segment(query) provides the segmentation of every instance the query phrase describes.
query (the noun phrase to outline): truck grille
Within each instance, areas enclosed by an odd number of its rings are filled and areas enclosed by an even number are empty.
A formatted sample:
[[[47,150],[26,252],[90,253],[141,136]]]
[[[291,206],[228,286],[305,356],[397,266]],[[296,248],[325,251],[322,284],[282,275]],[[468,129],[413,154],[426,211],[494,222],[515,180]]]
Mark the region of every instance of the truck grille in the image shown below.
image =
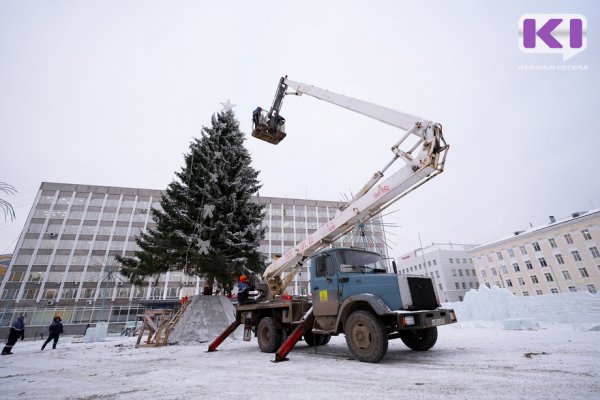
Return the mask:
[[[422,277],[415,277],[411,276],[406,278],[412,301],[412,309],[423,310],[438,308],[438,303],[434,288],[431,279]]]

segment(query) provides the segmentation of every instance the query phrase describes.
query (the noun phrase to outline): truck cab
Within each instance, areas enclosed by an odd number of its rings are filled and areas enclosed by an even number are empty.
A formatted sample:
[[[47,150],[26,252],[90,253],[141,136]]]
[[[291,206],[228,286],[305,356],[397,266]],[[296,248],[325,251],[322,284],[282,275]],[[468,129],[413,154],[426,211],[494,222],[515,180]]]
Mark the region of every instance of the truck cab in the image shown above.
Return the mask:
[[[429,277],[410,275],[398,275],[390,269],[386,262],[378,253],[350,248],[335,248],[323,250],[310,259],[312,301],[314,318],[312,333],[316,335],[336,335],[344,332],[348,346],[355,357],[361,361],[376,362],[385,354],[388,339],[399,338],[412,350],[427,350],[433,346],[437,339],[437,326],[456,322],[454,311],[441,309],[432,281]]]

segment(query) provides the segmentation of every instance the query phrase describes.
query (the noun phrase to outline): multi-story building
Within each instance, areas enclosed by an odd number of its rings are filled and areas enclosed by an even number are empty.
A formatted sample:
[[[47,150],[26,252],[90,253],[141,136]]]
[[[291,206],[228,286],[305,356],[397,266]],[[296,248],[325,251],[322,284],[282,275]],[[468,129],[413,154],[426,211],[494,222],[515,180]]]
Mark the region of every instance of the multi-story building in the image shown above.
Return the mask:
[[[480,282],[488,286],[494,285],[511,290],[514,294],[526,296],[565,292],[586,291],[595,293],[600,284],[600,208],[586,212],[577,212],[566,218],[559,220],[551,216],[548,224],[531,228],[474,248],[469,250],[474,262]]]
[[[462,301],[466,292],[471,289],[479,289],[479,284],[470,254],[466,251],[477,245],[457,244],[433,244],[425,248],[420,248],[399,257],[397,261],[399,273],[431,276],[440,301],[445,302]]]
[[[5,275],[0,285],[0,326],[8,324],[14,315],[29,311],[28,325],[35,325],[47,320],[59,310],[65,322],[85,324],[111,316],[111,321],[118,322],[135,318],[143,301],[175,300],[187,295],[199,294],[203,285],[203,279],[186,275],[180,271],[170,271],[142,286],[131,285],[118,271],[114,255],[133,256],[137,246],[134,239],[141,231],[154,227],[150,208],[160,209],[161,190],[84,185],[43,182],[40,187]],[[266,235],[260,249],[270,261],[275,259],[298,243],[335,215],[339,202],[268,197],[258,197],[253,200],[264,204]],[[369,242],[359,243],[381,253],[386,253],[383,225],[379,217],[368,224]],[[292,283],[288,291],[293,294],[306,293],[309,274],[301,272]],[[337,243],[342,246],[356,245],[353,237],[347,236]]]

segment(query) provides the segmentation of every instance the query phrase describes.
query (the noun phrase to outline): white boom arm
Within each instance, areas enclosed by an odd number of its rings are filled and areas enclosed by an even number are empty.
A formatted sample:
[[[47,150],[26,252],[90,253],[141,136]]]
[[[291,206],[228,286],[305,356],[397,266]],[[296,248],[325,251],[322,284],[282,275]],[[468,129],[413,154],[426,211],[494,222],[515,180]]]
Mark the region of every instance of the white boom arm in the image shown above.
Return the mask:
[[[306,94],[375,119],[406,131],[398,142],[392,147],[393,157],[380,171],[375,172],[373,176],[353,198],[341,208],[338,214],[273,263],[268,266],[263,274],[273,294],[281,294],[299,270],[304,260],[351,230],[356,222],[368,220],[416,188],[443,171],[447,151],[449,147],[444,141],[441,125],[387,108],[309,85],[289,80],[285,77],[281,79],[278,91],[282,95],[287,87],[295,89],[297,95]],[[388,168],[398,159],[404,160],[405,165],[391,174],[384,181],[380,182]],[[413,137],[412,141],[407,142],[408,137]],[[279,107],[283,98],[277,101]],[[407,148],[403,150],[402,145]]]

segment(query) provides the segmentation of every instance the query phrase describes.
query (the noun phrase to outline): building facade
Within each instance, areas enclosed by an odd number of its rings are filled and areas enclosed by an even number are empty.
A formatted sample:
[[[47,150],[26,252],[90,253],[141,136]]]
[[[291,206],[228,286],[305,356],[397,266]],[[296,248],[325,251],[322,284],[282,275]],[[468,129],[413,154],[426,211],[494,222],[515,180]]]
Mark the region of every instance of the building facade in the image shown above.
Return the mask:
[[[137,246],[134,239],[141,232],[155,226],[150,213],[151,208],[160,209],[161,190],[42,182],[0,287],[1,326],[8,324],[13,316],[26,310],[30,313],[29,324],[36,324],[59,311],[66,323],[87,323],[106,319],[102,316],[108,314],[113,322],[131,319],[141,308],[140,301],[179,299],[185,295],[200,294],[203,286],[203,279],[186,275],[179,271],[170,271],[142,286],[132,285],[121,275],[114,259],[114,255],[133,256]],[[294,246],[335,215],[341,203],[328,201],[266,197],[257,197],[253,200],[265,205],[263,224],[267,232],[260,248],[269,261],[275,259]],[[386,254],[385,237],[381,218],[368,223],[370,241],[364,243],[368,249]],[[287,291],[294,294],[310,292],[307,287],[309,274],[304,272],[297,275]],[[356,245],[354,236],[348,235],[336,244],[343,246]]]
[[[466,292],[471,289],[479,289],[479,283],[473,261],[468,251],[476,245],[458,244],[432,244],[431,246],[421,249],[417,249],[412,252],[399,257],[397,261],[399,273],[428,276],[432,278],[440,302],[451,302],[462,301]]]
[[[517,295],[527,296],[566,292],[585,291],[595,293],[600,285],[600,208],[586,212],[579,212],[558,221],[551,216],[548,224],[516,232],[509,236],[469,250],[481,283],[489,286],[494,285],[508,289]]]

